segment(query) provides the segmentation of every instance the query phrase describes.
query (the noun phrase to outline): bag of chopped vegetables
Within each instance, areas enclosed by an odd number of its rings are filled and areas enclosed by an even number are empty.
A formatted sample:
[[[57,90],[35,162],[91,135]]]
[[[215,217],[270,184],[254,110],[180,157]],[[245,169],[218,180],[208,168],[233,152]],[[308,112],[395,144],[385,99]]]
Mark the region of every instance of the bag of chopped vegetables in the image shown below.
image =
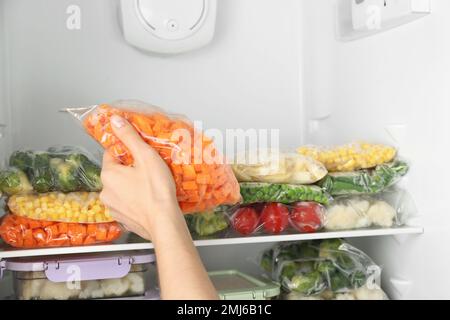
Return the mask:
[[[2,218],[0,225],[0,237],[8,244],[17,248],[37,248],[54,247],[77,246],[105,243],[113,241],[119,238],[122,234],[122,230],[119,224],[115,222],[92,224],[71,223],[59,222],[43,221],[31,219],[9,214]]]
[[[383,191],[397,183],[400,179],[408,173],[409,167],[407,163],[400,160],[396,160],[389,163],[379,165],[372,169],[361,170],[352,172],[329,173],[324,179],[319,182],[319,185],[327,192],[333,196],[356,194],[369,194],[378,193]]]
[[[323,204],[328,204],[331,198],[326,192],[319,187],[314,185],[299,185],[281,184],[259,183],[253,183],[240,183],[240,188],[243,201],[243,204],[249,204],[271,202],[276,202],[286,204],[302,201],[311,201]]]
[[[134,160],[126,146],[114,135],[110,122],[111,116],[118,115],[129,121],[139,133],[143,140],[154,148],[170,167],[176,183],[178,200],[183,213],[205,212],[211,210],[220,205],[232,205],[240,202],[239,186],[230,166],[224,163],[224,159],[214,146],[213,141],[195,129],[191,123],[177,116],[169,115],[159,108],[138,101],[120,101],[115,103],[92,106],[87,108],[67,109],[67,111],[81,121],[86,131],[106,149],[111,150],[117,159],[125,165],[132,165]]]
[[[330,147],[305,146],[298,149],[298,153],[302,155],[309,156],[325,165],[329,172],[344,172],[353,171],[361,169],[367,169],[375,167],[379,165],[393,161],[397,153],[395,148],[378,144],[373,144],[362,142],[358,142],[342,146]]]
[[[262,269],[275,281],[280,282],[283,290],[285,299],[320,299],[329,300],[333,299],[370,300],[382,300],[388,298],[380,287],[381,268],[374,263],[367,255],[358,249],[339,239],[331,239],[282,244],[277,245],[263,253],[260,264]]]
[[[323,164],[309,157],[293,153],[282,153],[277,150],[265,150],[261,149],[241,154],[237,156],[236,162],[232,167],[235,174],[239,182],[262,182],[273,183],[296,184],[312,184],[322,179],[328,173]]]
[[[203,213],[189,214],[185,216],[186,221],[189,228],[194,237],[206,237],[218,234],[220,232],[227,230],[229,226],[228,218],[226,216],[225,212],[225,208],[220,207],[213,211]]]
[[[327,206],[325,216],[324,225],[325,229],[330,231],[345,230],[373,227],[389,228],[395,226],[401,226],[405,224],[407,219],[416,214],[417,210],[411,197],[405,190],[395,189],[378,194],[341,196],[336,198]]]
[[[12,154],[9,160],[10,169],[0,171],[0,187],[1,191],[8,195],[19,194],[34,191],[40,193],[45,193],[54,191],[65,192],[87,191],[91,192],[96,191],[100,191],[102,187],[100,176],[101,169],[98,163],[86,152],[76,147],[53,147],[45,151],[17,151]]]

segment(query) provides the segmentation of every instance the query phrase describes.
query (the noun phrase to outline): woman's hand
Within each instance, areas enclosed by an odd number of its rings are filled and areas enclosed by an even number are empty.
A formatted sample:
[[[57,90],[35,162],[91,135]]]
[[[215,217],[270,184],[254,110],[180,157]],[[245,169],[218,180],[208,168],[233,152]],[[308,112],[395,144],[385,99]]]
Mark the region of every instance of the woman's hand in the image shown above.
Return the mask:
[[[111,211],[114,218],[123,224],[131,231],[148,240],[151,239],[152,228],[156,228],[158,217],[169,215],[174,212],[181,215],[176,198],[176,190],[172,175],[167,165],[153,148],[144,142],[132,126],[125,120],[118,116],[112,116],[111,122],[115,134],[127,147],[134,157],[134,167],[129,167],[119,164],[108,150],[105,151],[101,177],[103,184],[103,190],[100,195],[100,199]]]

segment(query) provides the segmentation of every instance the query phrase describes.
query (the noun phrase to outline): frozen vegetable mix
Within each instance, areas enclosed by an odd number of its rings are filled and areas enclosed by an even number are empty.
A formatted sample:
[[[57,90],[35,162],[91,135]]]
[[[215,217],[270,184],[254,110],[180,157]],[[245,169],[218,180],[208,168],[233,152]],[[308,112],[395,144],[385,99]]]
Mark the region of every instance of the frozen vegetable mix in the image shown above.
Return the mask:
[[[401,178],[407,174],[409,167],[406,162],[399,160],[394,160],[396,161],[380,165],[379,165],[373,169],[361,170],[353,172],[347,172],[331,173],[324,178],[320,183],[320,184],[324,190],[333,196],[356,194],[372,194],[381,192],[397,183]]]
[[[282,244],[277,245],[263,253],[261,264],[262,269],[271,276],[273,280],[281,283],[286,299],[362,299],[386,299],[386,296],[379,286],[381,270],[366,254],[340,239],[331,239]]]
[[[242,199],[243,197],[243,204],[248,204],[268,202],[275,202],[288,204],[300,201],[312,201],[324,204],[328,204],[330,198],[326,192],[325,192],[319,187],[312,185],[297,185],[281,184],[259,183],[253,183],[242,183],[240,184]]]
[[[211,140],[198,131],[188,121],[167,114],[158,108],[134,101],[122,101],[111,105],[105,104],[83,109],[68,109],[70,113],[82,121],[85,130],[105,148],[111,150],[118,160],[126,165],[132,165],[134,160],[129,151],[113,133],[110,122],[111,115],[120,115],[131,123],[145,141],[154,148],[170,167],[176,183],[178,200],[183,213],[192,213],[209,211],[220,205],[232,205],[240,201],[239,186],[230,166],[226,164]]]
[[[248,152],[238,156],[236,163],[232,166],[235,174],[239,182],[261,182],[274,183],[297,184],[312,184],[322,179],[328,173],[323,164],[309,157],[293,153],[282,153],[276,150],[258,150],[253,152]]]
[[[345,172],[358,170],[372,168],[385,163],[391,162],[395,157],[397,152],[395,148],[378,144],[373,144],[362,142],[358,142],[347,145],[327,148],[325,147],[307,146],[298,148],[299,154],[311,157],[316,160],[324,164],[329,172]]]
[[[86,224],[72,223],[43,221],[31,219],[14,215],[6,215],[2,220],[0,226],[0,237],[8,244],[14,247],[21,248],[61,247],[68,246],[80,246],[110,242],[119,238],[122,232],[121,228],[116,222],[92,224]]]
[[[14,195],[9,198],[7,203],[10,211],[16,215],[38,220],[80,223],[95,223],[112,222],[113,218],[110,215],[108,210],[99,199],[99,193],[95,192],[77,192],[69,193],[53,192],[41,194],[35,193]]]
[[[75,147],[62,147],[60,148],[50,148],[46,151],[16,151],[11,155],[9,163],[12,168],[16,168],[25,174],[25,176],[30,182],[34,191],[40,193],[46,193],[54,191],[66,192],[87,191],[100,191],[102,188],[100,176],[101,169],[97,162],[89,155],[85,152]],[[23,190],[8,190],[7,194],[14,194],[23,193]],[[6,174],[9,170],[5,170],[0,173],[2,175]]]

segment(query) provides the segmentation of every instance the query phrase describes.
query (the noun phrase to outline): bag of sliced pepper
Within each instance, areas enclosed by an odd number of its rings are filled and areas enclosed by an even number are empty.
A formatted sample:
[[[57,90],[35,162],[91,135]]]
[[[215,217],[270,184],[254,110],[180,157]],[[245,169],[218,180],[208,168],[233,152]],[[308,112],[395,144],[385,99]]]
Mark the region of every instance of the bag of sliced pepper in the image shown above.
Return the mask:
[[[128,149],[123,144],[114,134],[110,122],[111,116],[118,115],[129,121],[138,132],[145,142],[154,148],[170,167],[176,183],[178,200],[183,213],[205,212],[211,210],[220,205],[232,205],[240,202],[239,186],[230,166],[226,164],[211,140],[196,130],[192,124],[185,120],[175,116],[169,115],[160,109],[141,102],[131,101],[121,101],[111,104],[98,105],[86,108],[67,109],[67,111],[81,121],[86,131],[106,149],[111,150],[117,159],[125,165],[132,165],[134,160]]]
[[[261,257],[260,266],[273,280],[281,283],[284,294],[283,299],[308,299],[329,300],[333,299],[364,300],[383,300],[388,298],[380,288],[381,268],[374,263],[364,252],[339,239],[331,239],[329,240],[320,240],[279,244],[265,251]]]
[[[113,241],[117,239],[121,236],[122,230],[119,224],[115,222],[107,223],[89,224],[40,221],[9,214],[2,218],[0,226],[0,237],[8,244],[14,247],[21,248],[61,247],[68,246],[79,246],[105,243]]]

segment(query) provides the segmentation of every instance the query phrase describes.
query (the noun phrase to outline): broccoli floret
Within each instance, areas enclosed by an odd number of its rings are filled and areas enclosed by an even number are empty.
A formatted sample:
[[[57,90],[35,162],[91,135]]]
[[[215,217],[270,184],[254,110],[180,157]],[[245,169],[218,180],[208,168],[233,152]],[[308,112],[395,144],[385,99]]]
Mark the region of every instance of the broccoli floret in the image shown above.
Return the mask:
[[[289,284],[289,288],[294,291],[307,295],[315,294],[321,292],[325,288],[325,284],[322,277],[320,273],[316,271],[304,274],[298,274],[293,276]]]
[[[77,178],[77,168],[75,164],[65,161],[59,158],[52,158],[50,161],[50,167],[56,182],[57,190],[64,192],[71,192],[79,190],[79,182]]]
[[[12,169],[0,172],[0,190],[5,193],[9,195],[13,195],[14,194],[31,192],[33,189],[26,175],[22,170],[16,169]]]
[[[323,240],[320,244],[319,251],[319,257],[325,259],[334,259],[336,255],[339,251],[340,246],[344,243],[341,239],[331,239],[327,240]]]
[[[365,285],[367,281],[367,278],[365,273],[359,270],[357,271],[356,271],[350,275],[350,282],[353,288],[359,288]]]
[[[315,269],[322,274],[324,274],[324,276],[327,276],[335,272],[336,272],[336,267],[332,261],[328,260],[324,260],[322,261],[317,261],[315,264]]]
[[[11,156],[9,160],[9,162],[10,166],[15,167],[21,170],[26,173],[29,173],[33,166],[33,161],[34,157],[33,152],[29,151],[15,151]]]
[[[102,187],[101,176],[101,168],[95,163],[89,159],[85,154],[76,153],[68,156],[66,160],[68,162],[77,168],[78,178],[80,181],[83,190],[92,192],[97,191],[101,191]]]
[[[296,263],[292,261],[288,261],[288,262],[283,263],[281,267],[280,278],[281,280],[286,279],[290,280],[291,279],[295,276],[298,271],[298,267]]]
[[[341,272],[337,272],[335,273],[329,277],[329,287],[333,292],[337,292],[349,289],[351,288],[351,284],[349,279],[348,276]]]
[[[223,213],[221,212],[209,212],[205,213],[201,213],[193,215],[191,224],[194,231],[200,236],[208,236],[224,230],[228,228],[228,222]]]
[[[54,190],[55,185],[54,181],[50,167],[50,156],[46,153],[39,153],[35,155],[32,168],[31,179],[32,184],[35,190],[40,193],[45,193]]]

